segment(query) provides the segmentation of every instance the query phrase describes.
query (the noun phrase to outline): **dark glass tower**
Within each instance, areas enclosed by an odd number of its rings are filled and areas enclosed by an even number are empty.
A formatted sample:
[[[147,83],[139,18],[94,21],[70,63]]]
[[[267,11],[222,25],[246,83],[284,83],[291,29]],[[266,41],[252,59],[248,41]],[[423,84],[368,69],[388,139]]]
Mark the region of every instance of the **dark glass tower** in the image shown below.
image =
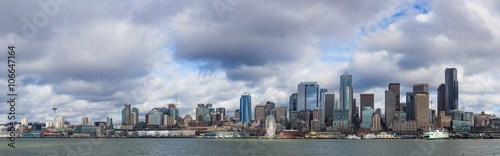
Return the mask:
[[[446,115],[449,115],[451,110],[455,110],[458,109],[458,89],[457,72],[456,68],[447,68],[445,71],[445,109]]]

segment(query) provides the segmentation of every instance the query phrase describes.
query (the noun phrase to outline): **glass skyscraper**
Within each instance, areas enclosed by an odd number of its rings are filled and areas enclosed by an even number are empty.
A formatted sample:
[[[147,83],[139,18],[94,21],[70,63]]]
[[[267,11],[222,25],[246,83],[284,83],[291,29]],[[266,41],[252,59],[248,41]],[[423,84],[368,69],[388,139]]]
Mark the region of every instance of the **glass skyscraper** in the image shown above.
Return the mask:
[[[240,102],[240,121],[242,121],[244,123],[249,123],[249,122],[251,119],[251,97],[250,93],[244,93],[241,95]]]
[[[347,118],[347,121],[348,125],[352,124],[352,114],[353,94],[352,79],[352,75],[350,75],[347,71],[340,77],[340,100],[339,109],[342,110],[349,110],[347,111],[343,111],[344,114],[343,115],[346,120]],[[349,128],[350,128],[350,126],[346,126]]]
[[[375,113],[375,109],[374,109],[368,104],[364,105],[364,106],[362,110],[362,122],[361,127],[364,128],[369,128],[371,127],[373,114]]]
[[[457,72],[456,68],[447,68],[445,71],[445,111],[446,115],[449,115],[451,110],[458,110],[458,89]]]
[[[320,108],[320,99],[319,85],[315,82],[301,82],[298,86],[297,111],[302,111],[300,110],[308,109],[312,110],[315,108]]]
[[[292,93],[294,94],[291,94],[289,102],[289,114],[293,111],[297,111],[297,106],[298,94],[296,93]]]

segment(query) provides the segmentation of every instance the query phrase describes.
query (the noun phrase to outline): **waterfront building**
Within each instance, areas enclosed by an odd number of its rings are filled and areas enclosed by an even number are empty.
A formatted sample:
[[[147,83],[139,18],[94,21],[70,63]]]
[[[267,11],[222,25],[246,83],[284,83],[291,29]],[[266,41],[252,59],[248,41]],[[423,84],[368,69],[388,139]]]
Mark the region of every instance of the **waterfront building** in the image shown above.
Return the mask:
[[[325,95],[325,107],[324,112],[325,120],[328,121],[333,121],[333,112],[335,108],[335,94],[332,92],[326,92]],[[330,126],[333,124],[330,122],[326,122],[327,127],[328,126]]]
[[[362,110],[362,122],[361,127],[364,128],[370,128],[372,123],[373,114],[375,113],[375,109],[372,108],[371,105],[367,104],[365,104]]]
[[[87,117],[82,117],[82,125],[88,125],[89,123],[89,118]]]
[[[414,110],[414,101],[413,103],[414,99],[413,92],[407,92],[406,95],[406,111],[405,111],[407,115],[407,121],[414,120],[415,120],[414,113],[415,115]]]
[[[240,102],[240,121],[242,121],[244,123],[249,123],[251,119],[251,97],[250,93],[244,93],[241,95]]]
[[[320,121],[317,119],[313,119],[311,122],[311,130],[309,131],[313,131],[317,132],[321,131],[321,125],[322,125]]]
[[[297,110],[300,111],[304,109],[309,109],[311,110],[315,108],[319,108],[320,103],[319,98],[319,85],[315,82],[300,82],[298,85],[298,91],[297,106]]]
[[[394,119],[395,112],[396,108],[396,95],[393,91],[387,90],[385,92],[385,122],[387,127],[390,128],[391,128],[391,125]]]
[[[395,121],[393,122],[392,131],[397,132],[416,132],[417,130],[417,125],[415,121],[410,121],[398,120],[400,121]]]
[[[316,109],[313,109],[313,119],[318,119],[316,120],[320,121],[322,117],[323,112],[322,114],[322,109],[318,108],[314,108]]]
[[[456,68],[447,68],[445,71],[445,111],[447,115],[453,110],[458,109],[458,89],[457,72]]]
[[[113,125],[112,118],[108,118],[110,117],[106,118],[106,127],[112,127]]]
[[[389,90],[393,92],[395,95],[395,111],[401,111],[400,102],[400,84],[398,83],[390,83],[389,86]]]
[[[299,93],[293,93],[290,95],[289,104],[289,113],[291,113],[293,111],[297,111],[298,94]]]
[[[100,127],[93,125],[78,125],[80,126],[76,126],[74,129],[74,133],[93,133],[97,132],[100,128]]]
[[[258,121],[260,121],[260,123],[264,123],[264,122],[266,118],[266,112],[265,105],[256,105],[255,108],[255,119]]]
[[[444,109],[443,111],[439,111],[437,119],[436,127],[439,128],[443,129],[444,128],[451,128],[451,120],[452,120],[451,116],[446,116]]]
[[[281,119],[283,119],[280,117],[285,117],[285,121],[286,120],[287,114],[287,108],[283,106],[280,106],[276,108],[276,115],[277,119],[276,117],[278,123],[281,123]]]
[[[470,131],[471,129],[471,123],[470,121],[460,120],[452,120],[451,122],[452,130],[455,131]]]
[[[163,123],[163,116],[164,114],[157,108],[152,109],[148,114],[150,115],[148,115],[149,119],[148,120],[148,124],[162,125]]]

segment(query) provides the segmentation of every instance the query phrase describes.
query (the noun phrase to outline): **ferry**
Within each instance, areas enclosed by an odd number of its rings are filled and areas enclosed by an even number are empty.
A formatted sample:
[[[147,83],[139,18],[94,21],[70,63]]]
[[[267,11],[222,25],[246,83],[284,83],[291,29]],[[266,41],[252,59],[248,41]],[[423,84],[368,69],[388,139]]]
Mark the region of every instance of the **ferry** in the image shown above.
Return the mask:
[[[449,133],[445,131],[435,130],[436,131],[428,130],[425,132],[424,133],[424,138],[428,140],[439,139],[448,139],[449,137]]]
[[[354,140],[358,140],[362,138],[355,135],[349,135],[345,138],[347,139]]]
[[[374,139],[377,137],[375,135],[370,133],[371,134],[366,134],[362,136],[362,139]]]

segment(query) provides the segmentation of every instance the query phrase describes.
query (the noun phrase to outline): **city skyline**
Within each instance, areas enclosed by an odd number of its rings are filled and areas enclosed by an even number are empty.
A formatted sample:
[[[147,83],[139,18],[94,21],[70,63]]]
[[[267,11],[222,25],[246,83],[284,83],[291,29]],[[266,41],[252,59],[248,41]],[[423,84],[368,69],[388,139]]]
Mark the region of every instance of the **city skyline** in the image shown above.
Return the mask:
[[[113,118],[115,123],[121,123],[123,105],[128,103],[139,110],[138,121],[145,121],[145,116],[151,109],[176,104],[181,117],[186,114],[195,115],[197,103],[211,103],[233,114],[239,107],[239,96],[246,91],[252,95],[252,116],[254,106],[271,101],[278,106],[289,106],[290,95],[297,92],[297,83],[313,81],[336,95],[335,100],[339,100],[340,75],[346,71],[353,75],[353,96],[357,102],[358,109],[362,109],[360,94],[374,94],[373,101],[375,108],[385,109],[385,92],[389,83],[400,83],[400,102],[405,102],[407,92],[412,92],[414,84],[428,83],[429,97],[435,110],[438,105],[437,90],[440,85],[446,83],[444,69],[457,68],[456,78],[459,83],[458,109],[477,113],[483,110],[490,114],[500,114],[500,71],[499,64],[500,35],[496,16],[500,11],[492,6],[498,6],[500,2],[478,1],[402,1],[378,0],[360,3],[328,1],[300,2],[278,1],[244,1],[227,5],[231,8],[222,13],[213,6],[214,1],[182,2],[176,1],[152,2],[118,1],[95,2],[73,1],[62,3],[51,1],[35,2],[9,1],[0,7],[7,14],[1,14],[0,43],[5,48],[9,45],[16,45],[16,89],[19,94],[16,109],[16,118],[18,122],[24,117],[39,122],[54,121],[52,106],[57,108],[57,117],[64,116],[66,121],[79,124],[85,116],[91,121],[104,121],[107,117]],[[8,104],[0,105],[0,113],[7,114]],[[8,122],[6,117],[1,117],[0,123]],[[6,70],[0,70],[0,74],[7,75]],[[5,52],[0,54],[4,58],[8,58]],[[0,80],[7,81],[5,75]]]

